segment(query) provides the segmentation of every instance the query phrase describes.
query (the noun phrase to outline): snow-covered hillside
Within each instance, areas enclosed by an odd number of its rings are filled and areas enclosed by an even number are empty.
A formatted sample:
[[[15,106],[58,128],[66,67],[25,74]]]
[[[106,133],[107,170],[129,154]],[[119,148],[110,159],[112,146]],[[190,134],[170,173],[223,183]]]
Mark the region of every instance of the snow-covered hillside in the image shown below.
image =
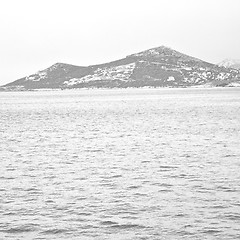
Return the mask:
[[[159,87],[175,87],[208,86],[238,86],[240,82],[240,70],[227,67],[237,62],[228,62],[218,65],[212,64],[179,52],[170,48],[161,45],[160,47],[154,48],[137,53],[129,55],[125,58],[111,62],[102,64],[83,67],[60,63],[55,64],[51,67],[15,81],[2,87],[3,90],[25,90],[47,88],[97,88],[102,87],[106,88],[119,87],[142,87],[146,86]]]

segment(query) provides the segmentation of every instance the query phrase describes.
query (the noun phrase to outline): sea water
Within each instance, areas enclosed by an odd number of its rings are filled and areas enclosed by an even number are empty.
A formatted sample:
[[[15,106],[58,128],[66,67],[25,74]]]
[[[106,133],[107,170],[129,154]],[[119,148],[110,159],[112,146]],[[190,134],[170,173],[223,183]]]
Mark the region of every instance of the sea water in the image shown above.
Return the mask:
[[[115,240],[160,239],[172,240],[181,239],[240,239],[240,88],[214,88],[210,89],[145,89],[79,90],[28,92],[0,92],[0,239],[72,240],[79,239],[111,239]]]

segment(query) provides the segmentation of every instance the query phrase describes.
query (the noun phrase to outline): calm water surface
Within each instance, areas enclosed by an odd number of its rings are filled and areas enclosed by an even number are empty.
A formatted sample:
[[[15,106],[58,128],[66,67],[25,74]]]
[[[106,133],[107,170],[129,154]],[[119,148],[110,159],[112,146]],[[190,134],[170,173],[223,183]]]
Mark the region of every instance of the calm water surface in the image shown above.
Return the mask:
[[[240,239],[240,88],[220,89],[167,89],[91,90],[45,92],[0,92],[0,239],[43,239],[49,240],[70,239],[111,239],[115,240],[160,239],[172,240],[179,239]]]

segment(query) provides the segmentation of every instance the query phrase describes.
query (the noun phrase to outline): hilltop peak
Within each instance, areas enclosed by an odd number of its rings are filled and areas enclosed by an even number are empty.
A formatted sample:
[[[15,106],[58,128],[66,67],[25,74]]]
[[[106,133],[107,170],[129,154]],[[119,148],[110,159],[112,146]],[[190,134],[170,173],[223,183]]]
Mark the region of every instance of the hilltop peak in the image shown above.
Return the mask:
[[[64,63],[58,62],[54,64],[49,67],[48,69],[53,68],[53,69],[65,67],[74,67],[75,65]]]
[[[162,46],[157,47],[146,50],[130,55],[129,56],[133,57],[133,56],[137,57],[146,56],[157,56],[166,52],[167,51],[174,51],[174,50],[168,47],[162,45]]]
[[[231,68],[240,69],[240,59],[226,59],[224,60],[217,65],[223,67],[227,68]]]
[[[161,51],[165,50],[169,50],[172,51],[170,50],[174,51],[172,48],[164,45],[161,45],[161,46],[149,49],[151,50],[155,50],[153,49]]]
[[[200,59],[192,57],[177,51],[169,47],[162,45],[161,46],[153,48],[137,53],[127,56],[130,57],[147,58],[162,59],[171,58],[175,58],[181,61],[189,61],[202,62]]]

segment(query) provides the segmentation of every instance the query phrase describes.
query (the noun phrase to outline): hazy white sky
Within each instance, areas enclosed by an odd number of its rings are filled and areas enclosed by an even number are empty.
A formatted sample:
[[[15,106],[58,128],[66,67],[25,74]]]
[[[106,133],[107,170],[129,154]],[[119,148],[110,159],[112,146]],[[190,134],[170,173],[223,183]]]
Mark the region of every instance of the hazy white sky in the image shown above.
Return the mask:
[[[0,0],[0,64],[1,68],[0,85],[7,83],[48,67],[57,62],[61,62],[78,65],[88,65],[106,62],[124,57],[132,53],[163,45],[167,46],[184,53],[216,64],[226,58],[240,59],[240,0]]]

